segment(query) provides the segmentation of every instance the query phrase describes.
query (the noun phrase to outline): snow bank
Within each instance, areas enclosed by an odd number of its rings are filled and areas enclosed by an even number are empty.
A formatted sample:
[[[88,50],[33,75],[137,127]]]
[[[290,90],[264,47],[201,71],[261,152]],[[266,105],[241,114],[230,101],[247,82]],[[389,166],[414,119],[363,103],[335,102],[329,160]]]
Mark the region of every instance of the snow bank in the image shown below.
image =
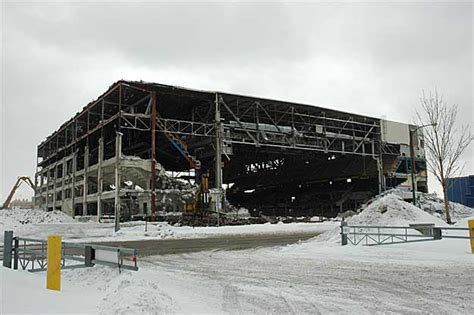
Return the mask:
[[[314,233],[326,231],[334,227],[334,223],[302,223],[280,224],[261,224],[247,225],[198,227],[182,226],[173,226],[165,222],[151,222],[137,221],[121,223],[121,229],[115,233],[114,222],[104,223],[99,223],[91,219],[83,222],[79,222],[59,211],[46,212],[42,210],[29,210],[8,210],[0,211],[0,236],[6,230],[13,230],[16,236],[46,239],[48,235],[55,234],[61,235],[64,241],[73,242],[128,241],[133,240],[156,239],[175,239],[213,237],[237,235],[297,233],[303,232]],[[244,216],[248,214],[247,209],[240,209],[238,214]],[[0,237],[0,245],[4,238]]]
[[[421,209],[434,215],[436,214],[440,215],[445,220],[444,203],[442,199],[433,194],[420,194],[418,198],[418,202]],[[474,209],[455,202],[449,202],[450,209],[450,213],[452,221],[459,221],[469,217],[474,217]]]
[[[436,195],[437,194],[417,192],[417,204],[419,208],[435,216],[440,217],[445,220],[444,204],[444,200]],[[458,221],[470,217],[474,216],[474,209],[455,202],[449,202],[450,212],[452,221]],[[386,195],[397,195],[403,199],[412,198],[412,192],[406,190],[398,188],[394,188],[389,190],[374,198],[379,198]]]
[[[8,222],[15,225],[33,224],[52,223],[72,223],[76,221],[66,214],[60,211],[55,210],[49,212],[37,209],[7,209],[5,210],[1,210],[0,213],[1,222]]]
[[[390,194],[382,195],[372,200],[372,203],[366,205],[359,214],[351,217],[345,221],[350,225],[365,225],[388,226],[409,226],[409,224],[420,223],[429,223],[434,224],[437,226],[446,226],[447,224],[439,218],[432,215],[409,203],[404,201],[401,196],[392,193]],[[340,242],[340,228],[336,228],[317,237],[317,240],[331,242]],[[417,232],[413,230],[412,234]]]
[[[147,223],[145,227],[145,222],[139,221],[134,224],[122,226],[122,229],[110,236],[117,237],[122,237],[134,239],[146,237],[146,238],[161,239],[175,238],[175,230],[178,228],[172,226],[165,222],[151,223],[153,224]]]
[[[237,213],[239,218],[243,218],[246,219],[250,218],[250,215],[249,210],[243,207],[242,207],[238,209]]]
[[[4,230],[9,229],[15,230],[30,224],[41,224],[64,223],[72,223],[77,222],[69,216],[64,213],[60,211],[55,211],[47,212],[42,210],[34,209],[7,209],[5,210],[0,210],[0,231],[2,235]]]
[[[438,226],[443,226],[447,224],[444,221],[403,200],[400,196],[393,194],[389,194],[376,199],[364,209],[358,215],[350,217],[347,221],[349,225],[386,225],[407,226],[413,223],[433,223]]]

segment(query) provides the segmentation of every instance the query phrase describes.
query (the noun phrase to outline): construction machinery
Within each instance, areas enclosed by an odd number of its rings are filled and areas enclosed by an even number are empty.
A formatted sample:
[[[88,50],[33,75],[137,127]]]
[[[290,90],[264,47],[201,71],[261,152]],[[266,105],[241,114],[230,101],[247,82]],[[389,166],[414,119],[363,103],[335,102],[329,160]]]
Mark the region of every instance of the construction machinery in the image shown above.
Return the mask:
[[[209,173],[201,173],[199,184],[196,188],[195,195],[195,199],[191,200],[186,203],[185,208],[183,214],[189,216],[204,215],[204,213],[209,207],[210,200],[209,193]]]
[[[21,185],[24,182],[29,186],[35,191],[36,191],[35,186],[30,177],[26,176],[20,176],[12,188],[7,198],[3,204],[0,208],[1,209],[9,209],[11,202],[16,191]]]

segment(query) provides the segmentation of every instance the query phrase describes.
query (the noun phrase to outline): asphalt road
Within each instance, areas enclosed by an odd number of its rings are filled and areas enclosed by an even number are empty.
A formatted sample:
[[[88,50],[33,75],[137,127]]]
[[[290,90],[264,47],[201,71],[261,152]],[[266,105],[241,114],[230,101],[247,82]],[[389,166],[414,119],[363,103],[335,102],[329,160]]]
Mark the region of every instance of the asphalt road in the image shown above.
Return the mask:
[[[121,241],[119,242],[102,242],[99,244],[106,245],[136,248],[140,256],[163,255],[185,253],[213,250],[237,250],[261,247],[280,246],[295,243],[301,240],[306,240],[321,234],[318,232],[302,232],[297,233],[260,234],[242,236],[238,235],[214,236],[206,238],[176,239],[154,240]]]

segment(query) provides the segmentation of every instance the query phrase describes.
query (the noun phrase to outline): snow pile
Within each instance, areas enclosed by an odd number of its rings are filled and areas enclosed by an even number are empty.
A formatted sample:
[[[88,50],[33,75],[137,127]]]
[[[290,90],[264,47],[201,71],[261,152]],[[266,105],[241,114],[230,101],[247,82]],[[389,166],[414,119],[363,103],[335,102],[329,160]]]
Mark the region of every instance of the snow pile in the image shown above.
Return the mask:
[[[49,226],[53,225],[62,226],[65,228],[73,223],[75,225],[82,225],[82,223],[78,223],[71,217],[60,211],[55,211],[47,212],[43,210],[35,209],[6,209],[4,210],[0,210],[0,236],[0,244],[2,244],[4,231],[9,230],[13,230],[16,235],[26,237],[33,235],[40,235],[46,237],[48,233],[41,233],[42,231],[51,233],[48,234],[55,234],[55,230],[50,231]]]
[[[247,220],[251,218],[251,215],[249,210],[243,207],[238,208],[234,206],[227,202],[226,206],[227,206],[226,216],[228,219],[239,220]]]
[[[6,229],[15,229],[22,226],[32,224],[41,224],[64,223],[72,223],[76,222],[73,218],[60,211],[53,211],[47,212],[42,210],[36,209],[7,209],[0,211],[0,229],[2,232]]]
[[[115,275],[105,288],[104,297],[99,306],[99,314],[165,314],[176,313],[174,306],[176,302],[169,294],[160,282],[156,280],[156,276],[153,272],[152,277],[139,274],[132,274],[132,272],[127,271],[119,275]]]
[[[444,201],[435,194],[417,192],[417,205],[423,210],[435,216],[440,217],[445,220],[444,205]],[[449,202],[450,210],[452,221],[457,221],[461,220],[465,218],[474,216],[474,209],[455,202]],[[393,188],[375,197],[375,199],[388,195],[396,195],[406,200],[412,198],[412,192],[408,190],[399,188]]]
[[[432,214],[439,214],[445,220],[444,203],[442,199],[433,194],[420,194],[418,198],[418,202],[421,209]],[[459,221],[464,219],[470,217],[474,216],[474,209],[455,202],[449,202],[450,209],[450,213],[452,221]]]
[[[246,219],[250,218],[250,215],[249,210],[243,207],[242,207],[238,209],[237,214],[239,218],[242,218]]]
[[[348,225],[386,225],[407,226],[413,223],[433,223],[438,226],[446,225],[446,223],[440,219],[403,200],[401,197],[394,194],[390,194],[377,198],[357,215],[347,219]]]
[[[385,194],[373,199],[371,203],[366,205],[359,214],[351,217],[346,220],[348,225],[390,226],[409,226],[409,224],[418,223],[422,223],[433,224],[437,226],[446,226],[446,223],[440,219],[403,200],[404,199],[396,194]],[[317,237],[318,241],[340,242],[340,228],[336,228]],[[416,233],[415,231],[411,232],[412,233]],[[384,232],[388,232],[386,229]]]
[[[152,223],[138,222],[135,224],[122,224],[121,228],[122,229],[114,233],[113,237],[119,236],[136,239],[141,237],[157,239],[163,239],[174,238],[175,234],[175,229],[167,223],[163,222],[154,222]]]

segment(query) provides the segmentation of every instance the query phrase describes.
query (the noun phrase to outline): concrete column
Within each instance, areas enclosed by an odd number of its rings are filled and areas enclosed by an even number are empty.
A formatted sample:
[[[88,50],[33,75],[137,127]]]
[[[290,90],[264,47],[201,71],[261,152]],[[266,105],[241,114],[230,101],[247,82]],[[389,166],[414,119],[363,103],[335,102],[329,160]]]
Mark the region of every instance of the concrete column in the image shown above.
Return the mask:
[[[58,163],[57,162],[54,164],[53,175],[54,176],[53,183],[53,210],[57,209],[56,208],[56,197],[57,187],[56,183],[57,179],[57,167]]]
[[[102,199],[103,185],[102,171],[103,151],[103,139],[101,138],[99,139],[98,156],[98,161],[97,182],[98,186],[97,197],[97,219],[99,222],[102,215],[102,202],[101,197]]]
[[[47,211],[48,209],[48,201],[49,189],[50,179],[49,172],[49,168],[46,168],[45,172],[46,178],[46,196],[44,206],[44,210]]]
[[[62,175],[61,195],[62,196],[61,203],[61,208],[63,212],[64,210],[65,192],[65,182],[67,171],[67,165],[66,158],[63,158],[62,167],[63,170]]]
[[[83,193],[83,201],[82,199],[83,207],[83,211],[82,215],[85,216],[87,215],[87,205],[88,185],[88,176],[89,156],[89,149],[88,145],[85,146],[84,161],[84,174]]]
[[[72,175],[71,194],[71,200],[72,216],[75,217],[75,194],[76,182],[76,178],[77,158],[77,151],[74,151],[73,154],[72,171]]]
[[[121,183],[120,174],[120,164],[122,147],[121,141],[122,133],[116,132],[115,155],[115,196],[114,203],[115,209],[114,213],[115,219],[115,231],[117,232],[120,228],[121,205],[120,202],[120,181]]]

